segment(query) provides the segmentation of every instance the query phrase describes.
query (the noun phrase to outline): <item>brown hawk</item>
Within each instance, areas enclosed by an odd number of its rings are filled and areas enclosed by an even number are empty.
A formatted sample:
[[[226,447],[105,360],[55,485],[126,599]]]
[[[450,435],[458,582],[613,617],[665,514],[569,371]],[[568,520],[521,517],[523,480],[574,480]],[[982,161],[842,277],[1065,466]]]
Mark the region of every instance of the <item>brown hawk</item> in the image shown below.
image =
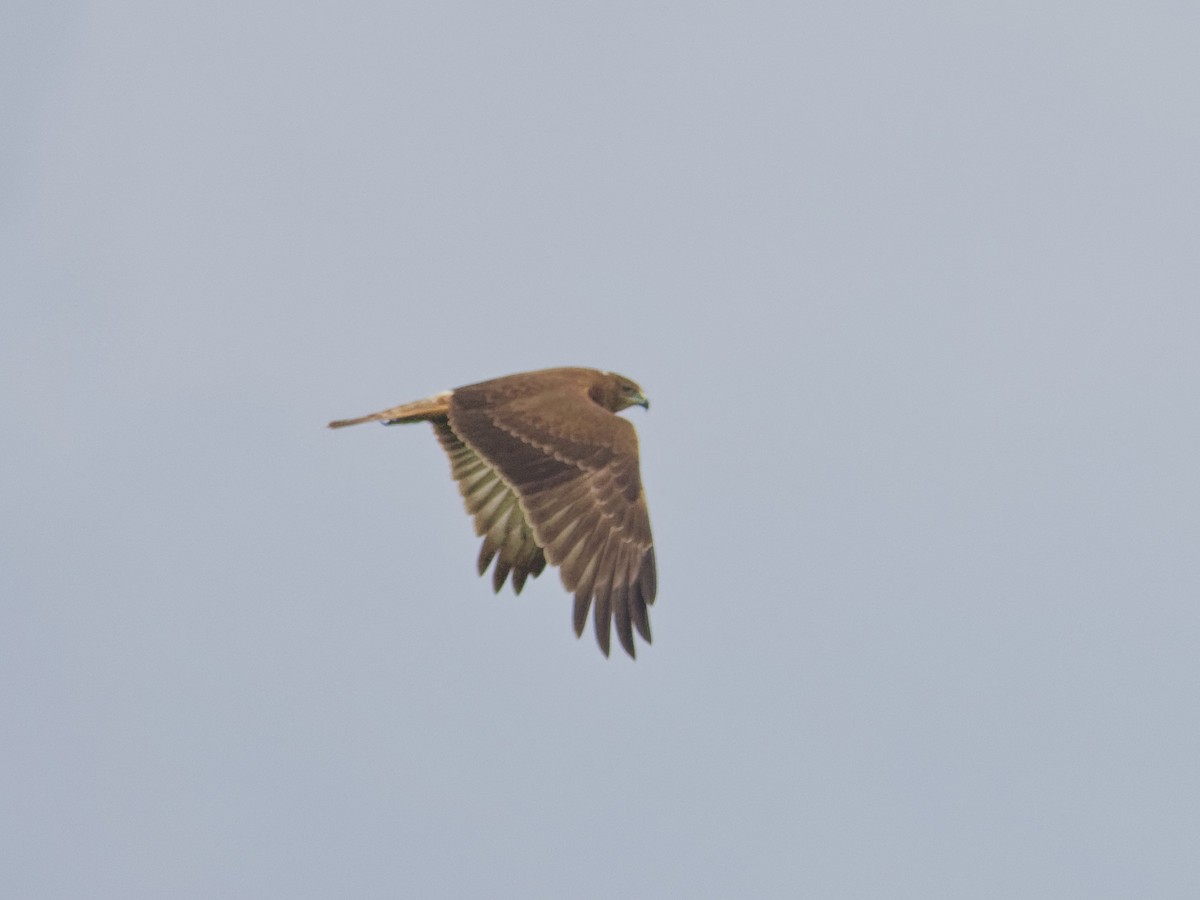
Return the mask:
[[[471,385],[358,418],[331,422],[332,429],[376,420],[388,425],[429,420],[449,458],[453,475],[483,542],[477,565],[481,576],[495,558],[492,583],[497,593],[511,572],[513,590],[519,594],[529,576],[537,577],[548,563],[559,568],[564,586],[574,594],[574,629],[579,637],[592,607],[597,642],[607,657],[610,646],[610,624],[614,619],[621,646],[634,658],[633,628],[649,643],[651,638],[647,607],[656,597],[655,557],[646,501],[640,478],[637,436],[631,423],[614,414],[632,405],[650,406],[639,385],[621,375],[584,368],[557,368],[511,375]]]

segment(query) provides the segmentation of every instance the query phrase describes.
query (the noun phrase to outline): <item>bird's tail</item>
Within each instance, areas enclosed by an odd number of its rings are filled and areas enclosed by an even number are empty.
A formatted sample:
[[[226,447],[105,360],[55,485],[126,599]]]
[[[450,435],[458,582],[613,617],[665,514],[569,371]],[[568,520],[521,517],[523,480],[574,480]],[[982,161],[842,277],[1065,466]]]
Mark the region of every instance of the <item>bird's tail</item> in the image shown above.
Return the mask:
[[[424,421],[445,416],[449,413],[450,391],[434,396],[356,418],[332,421],[327,427],[338,428],[374,421],[379,421],[389,425],[409,422]]]

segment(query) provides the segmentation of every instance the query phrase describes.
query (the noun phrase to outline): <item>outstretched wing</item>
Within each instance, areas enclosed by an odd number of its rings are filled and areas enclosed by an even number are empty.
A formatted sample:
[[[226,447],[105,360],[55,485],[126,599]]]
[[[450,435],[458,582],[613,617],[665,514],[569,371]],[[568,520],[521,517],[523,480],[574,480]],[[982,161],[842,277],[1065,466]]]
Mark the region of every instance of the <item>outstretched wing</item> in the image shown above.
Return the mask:
[[[647,609],[656,594],[655,560],[647,506],[640,480],[636,432],[629,422],[592,402],[586,382],[563,382],[544,389],[517,376],[457,389],[452,395],[448,422],[450,435],[482,464],[481,485],[493,480],[504,486],[480,506],[481,511],[496,506],[496,522],[508,522],[514,514],[499,511],[514,501],[545,559],[559,567],[565,587],[575,593],[574,627],[580,635],[592,606],[597,639],[604,654],[609,654],[611,622],[615,619],[618,637],[625,650],[634,657],[633,628],[649,643],[651,637]],[[475,512],[477,528],[482,528],[480,514]],[[512,545],[519,550],[524,546],[515,538]],[[471,497],[484,489],[473,486]],[[492,534],[492,525],[480,533]]]
[[[520,593],[528,576],[536,577],[545,569],[546,559],[521,509],[514,491],[492,466],[459,439],[445,419],[433,419],[432,423],[439,439],[451,462],[452,473],[459,486],[467,510],[474,518],[476,533],[484,538],[478,561],[478,572],[482,576],[495,557],[496,563],[493,572],[493,589],[498,593],[511,571],[514,592]]]

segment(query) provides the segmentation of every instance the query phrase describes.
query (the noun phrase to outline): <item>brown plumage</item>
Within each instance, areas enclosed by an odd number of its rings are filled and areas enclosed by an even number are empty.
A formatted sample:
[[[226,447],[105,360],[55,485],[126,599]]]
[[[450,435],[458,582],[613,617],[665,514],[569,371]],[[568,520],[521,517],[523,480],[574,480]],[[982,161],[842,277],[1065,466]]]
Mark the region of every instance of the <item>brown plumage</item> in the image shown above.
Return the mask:
[[[511,573],[513,589],[519,594],[528,577],[537,577],[548,563],[559,568],[564,586],[575,594],[574,623],[576,634],[581,635],[591,608],[599,647],[608,656],[612,620],[621,644],[631,657],[635,656],[633,630],[651,642],[647,610],[656,595],[655,559],[645,496],[640,481],[637,438],[633,425],[614,413],[633,405],[649,406],[639,386],[621,375],[582,368],[558,368],[512,375],[472,385],[354,419],[330,422],[331,429],[377,420],[387,425],[429,420],[451,461],[452,472],[483,543],[477,564],[481,576],[494,559],[493,588],[498,592]]]

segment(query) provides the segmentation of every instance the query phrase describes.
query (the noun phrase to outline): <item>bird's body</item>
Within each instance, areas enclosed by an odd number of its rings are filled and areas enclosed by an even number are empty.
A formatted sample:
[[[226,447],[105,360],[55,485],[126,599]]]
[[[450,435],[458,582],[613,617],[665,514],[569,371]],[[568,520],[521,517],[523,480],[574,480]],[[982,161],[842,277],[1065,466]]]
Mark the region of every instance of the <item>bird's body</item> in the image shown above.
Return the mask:
[[[329,423],[334,428],[374,421],[392,424],[429,420],[451,461],[451,470],[483,542],[478,565],[481,575],[494,560],[493,587],[498,592],[511,572],[514,591],[519,593],[527,578],[539,575],[548,563],[559,568],[566,589],[575,593],[574,626],[579,636],[593,607],[597,640],[607,656],[613,619],[623,648],[634,657],[633,629],[651,641],[647,610],[656,594],[655,558],[646,502],[640,479],[637,438],[632,424],[614,413],[633,405],[649,406],[638,385],[620,375],[583,368],[559,368],[516,374],[468,386],[358,418]]]

